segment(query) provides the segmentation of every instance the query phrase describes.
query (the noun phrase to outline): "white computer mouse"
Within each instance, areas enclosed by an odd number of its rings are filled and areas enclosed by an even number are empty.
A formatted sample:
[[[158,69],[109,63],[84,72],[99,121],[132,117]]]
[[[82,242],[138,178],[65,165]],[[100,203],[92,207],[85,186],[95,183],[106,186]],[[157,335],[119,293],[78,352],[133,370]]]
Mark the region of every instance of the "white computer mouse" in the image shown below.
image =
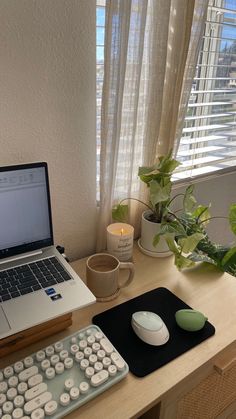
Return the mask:
[[[169,339],[169,332],[165,324],[159,315],[153,312],[145,311],[139,311],[132,314],[132,318],[131,323],[133,329],[137,336],[143,341],[151,345],[158,346],[165,344]]]

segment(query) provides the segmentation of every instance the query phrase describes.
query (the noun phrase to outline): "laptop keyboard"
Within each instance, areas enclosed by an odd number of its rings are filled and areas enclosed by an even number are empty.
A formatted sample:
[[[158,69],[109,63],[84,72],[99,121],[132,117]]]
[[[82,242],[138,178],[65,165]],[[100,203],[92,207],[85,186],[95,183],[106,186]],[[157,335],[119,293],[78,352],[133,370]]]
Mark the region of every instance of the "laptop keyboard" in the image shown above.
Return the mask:
[[[0,302],[6,301],[38,290],[46,288],[71,279],[71,277],[56,257],[51,257],[46,259],[12,268],[4,271],[0,271]]]

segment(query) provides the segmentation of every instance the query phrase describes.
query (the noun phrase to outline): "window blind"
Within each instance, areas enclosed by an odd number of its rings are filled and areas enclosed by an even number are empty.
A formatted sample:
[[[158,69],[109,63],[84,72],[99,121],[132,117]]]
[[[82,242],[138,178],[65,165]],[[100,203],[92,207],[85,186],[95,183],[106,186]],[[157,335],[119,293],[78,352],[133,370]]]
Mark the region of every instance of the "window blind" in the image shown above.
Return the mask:
[[[210,0],[209,3],[206,23],[194,79],[190,96],[183,130],[177,155],[177,159],[182,162],[175,175],[178,179],[200,175],[231,167],[236,165],[236,0]]]

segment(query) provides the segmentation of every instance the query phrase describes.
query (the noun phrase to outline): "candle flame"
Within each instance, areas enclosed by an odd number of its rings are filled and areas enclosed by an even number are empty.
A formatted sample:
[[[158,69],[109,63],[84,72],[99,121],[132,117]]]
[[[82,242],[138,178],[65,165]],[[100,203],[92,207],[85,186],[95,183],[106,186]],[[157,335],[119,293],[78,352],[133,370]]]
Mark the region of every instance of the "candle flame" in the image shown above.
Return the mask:
[[[124,229],[122,227],[120,234],[121,232],[121,236],[123,236],[124,232]]]

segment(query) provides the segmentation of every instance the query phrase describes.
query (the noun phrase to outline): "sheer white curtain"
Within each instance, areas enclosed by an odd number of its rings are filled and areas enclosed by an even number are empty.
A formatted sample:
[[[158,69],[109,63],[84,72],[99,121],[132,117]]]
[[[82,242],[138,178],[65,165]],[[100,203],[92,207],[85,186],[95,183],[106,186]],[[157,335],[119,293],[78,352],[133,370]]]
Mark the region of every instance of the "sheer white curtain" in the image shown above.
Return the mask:
[[[101,133],[100,190],[100,203],[97,242],[97,250],[106,249],[106,227],[111,221],[111,209],[113,205],[123,198],[132,197],[144,200],[147,192],[137,176],[139,165],[152,165],[155,161],[157,155],[164,154],[176,145],[176,131],[181,124],[184,113],[180,116],[178,111],[183,109],[180,100],[183,95],[184,77],[189,47],[197,51],[198,43],[191,43],[191,30],[194,26],[193,20],[204,22],[205,11],[208,1],[198,0],[107,0],[106,11],[104,78],[102,104]],[[140,208],[135,208],[132,214],[132,223],[137,227],[139,223]],[[195,54],[191,53],[192,66],[196,65]],[[198,41],[195,33],[195,42]]]

